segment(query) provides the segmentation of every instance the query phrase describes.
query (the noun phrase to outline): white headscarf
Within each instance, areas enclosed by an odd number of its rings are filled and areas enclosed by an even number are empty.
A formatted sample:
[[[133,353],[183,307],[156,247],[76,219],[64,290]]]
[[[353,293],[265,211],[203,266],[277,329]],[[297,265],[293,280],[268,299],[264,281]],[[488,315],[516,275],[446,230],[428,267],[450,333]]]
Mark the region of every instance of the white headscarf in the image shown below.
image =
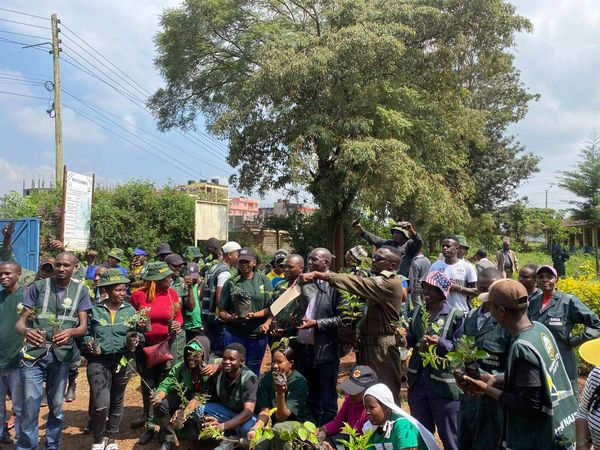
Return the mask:
[[[402,410],[399,406],[395,404],[392,392],[385,384],[379,383],[368,388],[365,393],[364,396],[370,395],[376,399],[382,404],[388,407],[392,412],[400,415],[406,419],[417,428],[421,437],[427,446],[429,450],[441,450],[436,441],[432,433],[413,417]],[[395,421],[387,421],[382,427],[386,438],[389,438]],[[363,434],[375,426],[369,421],[365,423],[363,430]]]

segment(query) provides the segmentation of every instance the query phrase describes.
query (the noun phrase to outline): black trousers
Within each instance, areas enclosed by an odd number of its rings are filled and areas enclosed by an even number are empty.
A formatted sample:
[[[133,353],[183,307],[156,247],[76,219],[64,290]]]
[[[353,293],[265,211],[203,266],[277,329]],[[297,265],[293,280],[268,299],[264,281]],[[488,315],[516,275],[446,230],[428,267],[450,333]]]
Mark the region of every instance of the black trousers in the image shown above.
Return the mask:
[[[90,388],[91,410],[90,429],[96,443],[101,442],[105,435],[113,436],[118,433],[123,414],[125,390],[131,374],[129,366],[121,367],[119,361],[122,355],[111,356],[89,359],[87,367],[87,377]]]

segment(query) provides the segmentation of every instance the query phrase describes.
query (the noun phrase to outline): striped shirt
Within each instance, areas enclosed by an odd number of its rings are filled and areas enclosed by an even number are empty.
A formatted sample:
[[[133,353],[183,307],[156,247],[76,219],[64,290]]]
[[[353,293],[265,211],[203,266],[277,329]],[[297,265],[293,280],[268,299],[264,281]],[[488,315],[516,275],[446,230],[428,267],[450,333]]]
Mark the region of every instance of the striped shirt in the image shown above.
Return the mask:
[[[598,366],[592,370],[587,379],[584,389],[578,412],[576,414],[576,419],[582,419],[587,420],[594,448],[600,448],[600,408],[598,408],[593,411],[589,411],[588,406],[594,392],[600,385],[600,368]]]

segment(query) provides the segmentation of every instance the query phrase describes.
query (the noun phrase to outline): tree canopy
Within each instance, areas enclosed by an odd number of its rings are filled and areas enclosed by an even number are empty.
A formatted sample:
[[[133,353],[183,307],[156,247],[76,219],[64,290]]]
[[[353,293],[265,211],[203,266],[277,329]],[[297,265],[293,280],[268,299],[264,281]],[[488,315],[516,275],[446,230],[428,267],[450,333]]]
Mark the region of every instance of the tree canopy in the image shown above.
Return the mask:
[[[501,191],[503,200],[510,197],[518,183],[535,169],[537,162],[533,157],[515,158],[522,148],[504,133],[508,125],[522,118],[532,97],[521,83],[511,55],[515,33],[529,31],[532,25],[504,0],[424,0],[413,2],[394,0],[185,0],[181,7],[167,10],[160,21],[163,29],[156,37],[157,52],[156,64],[167,83],[149,99],[161,129],[193,127],[199,113],[207,117],[211,133],[230,141],[229,162],[238,170],[231,180],[243,193],[293,187],[309,191],[326,216],[330,241],[342,232],[341,220],[353,209],[366,208],[382,217],[406,217],[417,223],[448,229],[466,226],[470,208],[498,203],[489,199]]]

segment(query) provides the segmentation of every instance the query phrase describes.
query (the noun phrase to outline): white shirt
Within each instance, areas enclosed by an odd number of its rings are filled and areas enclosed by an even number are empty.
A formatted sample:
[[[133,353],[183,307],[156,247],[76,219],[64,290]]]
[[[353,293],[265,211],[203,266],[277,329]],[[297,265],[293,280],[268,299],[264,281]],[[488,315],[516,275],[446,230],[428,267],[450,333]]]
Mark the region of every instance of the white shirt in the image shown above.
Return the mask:
[[[464,260],[460,259],[457,263],[451,265],[447,264],[444,260],[440,260],[433,263],[430,269],[429,273],[436,271],[442,272],[454,283],[461,286],[466,287],[471,283],[476,283],[477,279],[477,274],[473,265]],[[464,311],[469,311],[469,307],[467,303],[467,295],[461,292],[455,291],[451,291],[446,301],[451,306],[456,307]]]
[[[595,390],[600,384],[600,368],[596,367],[592,371],[588,376],[583,392],[583,395],[580,404],[579,409],[576,414],[576,419],[583,419],[587,420],[594,448],[600,449],[600,408],[593,411],[588,410],[589,402]]]

